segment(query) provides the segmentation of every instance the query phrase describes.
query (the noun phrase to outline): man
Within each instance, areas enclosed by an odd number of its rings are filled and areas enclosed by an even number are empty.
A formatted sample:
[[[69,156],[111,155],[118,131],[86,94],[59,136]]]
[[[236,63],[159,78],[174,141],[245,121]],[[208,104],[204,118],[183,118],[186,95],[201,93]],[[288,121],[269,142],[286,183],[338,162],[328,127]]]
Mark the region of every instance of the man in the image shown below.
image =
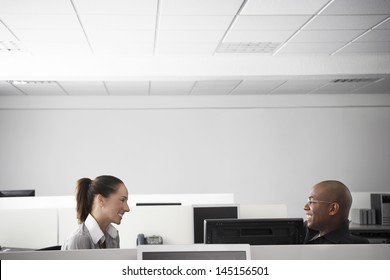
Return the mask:
[[[332,181],[331,180],[321,182],[313,186],[307,202],[304,206],[307,218],[306,224],[307,228],[306,235],[304,241],[305,244],[353,244],[370,243],[366,239],[356,236],[350,234],[348,217],[352,202],[352,197],[348,188],[342,183],[338,181]]]

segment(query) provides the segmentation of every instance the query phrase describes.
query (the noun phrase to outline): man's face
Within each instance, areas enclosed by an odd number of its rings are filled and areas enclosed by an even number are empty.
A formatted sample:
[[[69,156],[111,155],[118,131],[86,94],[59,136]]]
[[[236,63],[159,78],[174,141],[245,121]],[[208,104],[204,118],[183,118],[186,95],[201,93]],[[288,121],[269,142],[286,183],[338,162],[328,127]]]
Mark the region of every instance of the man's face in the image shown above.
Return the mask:
[[[324,194],[321,190],[321,188],[317,185],[312,188],[312,189],[308,199],[308,202],[304,205],[304,209],[306,213],[307,220],[307,224],[310,229],[321,231],[325,228],[328,223],[330,217],[329,212],[329,208],[331,203]]]

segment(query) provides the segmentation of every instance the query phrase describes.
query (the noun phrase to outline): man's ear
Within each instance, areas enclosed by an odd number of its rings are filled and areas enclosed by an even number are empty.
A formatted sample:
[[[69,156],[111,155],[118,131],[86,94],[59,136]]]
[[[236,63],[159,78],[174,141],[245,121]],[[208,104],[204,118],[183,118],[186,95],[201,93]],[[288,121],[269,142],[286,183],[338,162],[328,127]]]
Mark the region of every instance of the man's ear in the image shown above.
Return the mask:
[[[329,211],[329,215],[332,216],[338,213],[340,208],[340,205],[336,202],[334,202],[330,204]]]

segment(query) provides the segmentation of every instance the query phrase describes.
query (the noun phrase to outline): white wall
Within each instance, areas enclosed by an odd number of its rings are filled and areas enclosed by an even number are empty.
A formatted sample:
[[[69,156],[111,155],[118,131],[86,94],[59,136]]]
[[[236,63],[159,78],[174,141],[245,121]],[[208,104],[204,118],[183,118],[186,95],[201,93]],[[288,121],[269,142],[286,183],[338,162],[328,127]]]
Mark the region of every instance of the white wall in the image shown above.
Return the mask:
[[[0,99],[0,189],[25,188],[36,188],[36,195],[73,195],[75,181],[81,177],[93,177],[103,174],[113,174],[123,179],[131,193],[139,194],[200,193],[233,193],[237,203],[246,204],[287,204],[289,216],[304,217],[302,208],[310,187],[322,179],[337,179],[346,183],[353,192],[390,192],[390,97],[386,95],[374,96],[354,95],[348,96],[338,96],[232,97],[156,97],[105,99],[91,97],[78,99],[67,97],[61,99],[29,97]]]

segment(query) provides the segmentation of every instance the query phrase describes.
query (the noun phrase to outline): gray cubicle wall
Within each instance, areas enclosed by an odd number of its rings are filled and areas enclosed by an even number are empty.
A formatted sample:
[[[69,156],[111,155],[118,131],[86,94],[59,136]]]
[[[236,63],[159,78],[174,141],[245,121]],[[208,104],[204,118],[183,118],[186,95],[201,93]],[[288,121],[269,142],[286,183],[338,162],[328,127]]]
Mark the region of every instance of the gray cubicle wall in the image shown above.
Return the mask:
[[[216,97],[192,97],[184,100],[178,97],[156,98],[119,98],[107,99],[91,98],[80,103],[74,98],[61,99],[39,98],[23,102],[3,102],[0,108],[0,129],[2,133],[0,149],[0,163],[1,169],[0,186],[8,188],[36,188],[36,195],[73,195],[76,179],[83,177],[92,177],[103,174],[114,174],[124,180],[131,193],[211,193],[225,192],[234,193],[237,204],[284,204],[288,206],[289,216],[304,216],[302,208],[310,187],[318,181],[326,179],[337,179],[346,183],[353,192],[379,192],[388,191],[390,179],[390,158],[389,154],[390,132],[390,97],[385,95],[298,96]]]

